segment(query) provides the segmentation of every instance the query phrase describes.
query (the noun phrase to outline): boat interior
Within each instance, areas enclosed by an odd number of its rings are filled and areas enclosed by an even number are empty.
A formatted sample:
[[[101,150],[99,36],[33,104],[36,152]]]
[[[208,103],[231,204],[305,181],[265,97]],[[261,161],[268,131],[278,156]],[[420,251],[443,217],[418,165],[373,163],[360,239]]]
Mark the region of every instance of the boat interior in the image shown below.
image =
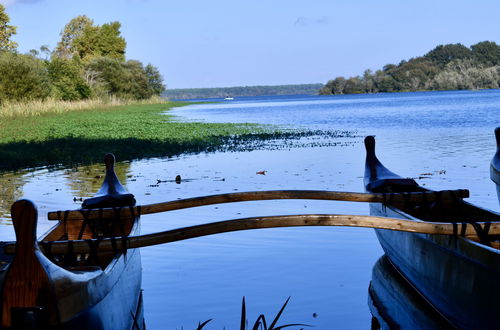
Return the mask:
[[[111,218],[103,218],[91,219],[87,217],[83,220],[64,219],[59,221],[40,241],[47,242],[65,240],[76,240],[101,239],[111,237],[124,237],[129,236],[132,232],[136,223],[136,218],[128,216],[120,216],[119,209],[116,209],[116,215]],[[62,255],[55,255],[51,254],[47,255],[54,263],[69,270],[76,270],[81,267],[97,266],[103,269],[107,266],[120,251],[112,252],[98,252],[96,251],[92,253],[80,254],[71,253]],[[85,214],[86,210],[82,210],[82,214]],[[98,250],[96,245],[95,250]]]
[[[385,204],[393,207],[415,218],[426,221],[435,222],[470,223],[500,221],[500,214],[478,207],[466,202],[460,198],[444,199],[440,199],[440,192],[436,191],[436,201],[427,201],[423,199],[417,202],[406,199],[402,201],[393,200],[389,197]],[[382,179],[381,182],[374,182],[372,192],[379,193],[401,193],[404,197],[406,192],[433,192],[418,185],[413,179],[396,178],[398,179]],[[478,233],[478,237],[472,239],[478,242],[500,249],[500,235],[489,235],[485,229],[475,229],[482,232]]]

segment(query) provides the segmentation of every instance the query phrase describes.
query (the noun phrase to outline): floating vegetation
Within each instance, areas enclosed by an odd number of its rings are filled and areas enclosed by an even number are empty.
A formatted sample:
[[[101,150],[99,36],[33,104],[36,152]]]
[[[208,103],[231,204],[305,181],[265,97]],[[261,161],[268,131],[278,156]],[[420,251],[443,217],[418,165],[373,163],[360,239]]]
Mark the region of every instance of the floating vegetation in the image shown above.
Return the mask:
[[[48,113],[11,119],[5,118],[0,121],[0,171],[13,170],[43,166],[51,167],[70,166],[100,162],[104,153],[112,152],[119,156],[120,161],[157,157],[170,157],[184,154],[223,151],[248,151],[260,149],[282,149],[309,146],[333,146],[353,144],[357,133],[350,131],[291,130],[269,125],[183,122],[172,121],[173,117],[165,113],[166,109],[185,104],[178,102],[170,102],[166,104],[153,104],[104,107],[97,109],[75,110],[63,113]]]

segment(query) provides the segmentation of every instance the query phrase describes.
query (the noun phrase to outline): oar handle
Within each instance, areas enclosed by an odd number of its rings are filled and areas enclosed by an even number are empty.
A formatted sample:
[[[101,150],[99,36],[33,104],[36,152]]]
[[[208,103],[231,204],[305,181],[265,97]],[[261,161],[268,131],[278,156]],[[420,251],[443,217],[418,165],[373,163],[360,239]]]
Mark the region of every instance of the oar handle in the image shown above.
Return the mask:
[[[461,223],[428,222],[372,216],[324,214],[311,214],[307,215],[296,215],[255,217],[222,221],[138,236],[124,237],[116,237],[86,240],[63,241],[41,242],[41,247],[46,253],[54,255],[68,253],[70,243],[72,253],[90,253],[94,251],[105,252],[118,252],[124,250],[161,244],[210,235],[235,231],[266,228],[308,226],[345,226],[384,229],[417,233],[448,235],[461,235],[467,237],[477,237],[475,226],[485,227],[485,223],[477,223],[473,224]],[[500,222],[488,222],[488,234],[493,235],[500,234]],[[6,253],[13,253],[15,249],[15,242],[4,247]]]
[[[380,203],[395,202],[408,202],[412,203],[440,201],[445,202],[469,197],[469,191],[464,189],[454,190],[414,192],[394,193],[364,193],[332,191],[304,190],[283,190],[231,193],[205,196],[133,207],[125,207],[120,209],[120,215],[126,215],[151,214],[187,208],[225,203],[249,201],[288,199],[334,200],[339,201],[366,202]],[[102,218],[111,217],[115,214],[116,209],[110,208],[103,209],[48,212],[48,220],[77,220]]]

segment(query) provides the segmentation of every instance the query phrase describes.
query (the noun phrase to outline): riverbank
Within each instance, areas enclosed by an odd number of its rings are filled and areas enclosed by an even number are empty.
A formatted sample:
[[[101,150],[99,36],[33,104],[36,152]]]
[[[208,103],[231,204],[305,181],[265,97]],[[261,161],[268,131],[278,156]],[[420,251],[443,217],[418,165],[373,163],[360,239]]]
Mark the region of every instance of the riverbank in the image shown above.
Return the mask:
[[[63,112],[50,111],[13,116],[2,116],[0,123],[0,171],[13,170],[43,166],[69,166],[77,164],[88,164],[101,161],[104,153],[114,152],[120,160],[130,160],[148,157],[167,157],[187,153],[208,152],[218,150],[233,150],[247,147],[251,148],[255,141],[294,138],[316,134],[312,132],[293,132],[266,125],[246,124],[218,124],[194,122],[180,122],[164,112],[169,109],[189,104],[181,102],[167,102],[154,104],[104,105],[88,109],[75,109]]]

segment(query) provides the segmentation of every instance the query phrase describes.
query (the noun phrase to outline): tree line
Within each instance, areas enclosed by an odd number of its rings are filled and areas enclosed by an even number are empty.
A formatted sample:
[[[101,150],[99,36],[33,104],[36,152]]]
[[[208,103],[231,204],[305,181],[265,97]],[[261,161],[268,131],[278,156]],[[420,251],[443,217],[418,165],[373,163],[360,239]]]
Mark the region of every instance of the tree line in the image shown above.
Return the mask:
[[[72,101],[94,98],[146,99],[164,92],[163,78],[158,69],[150,64],[145,65],[137,60],[126,60],[125,54],[126,42],[120,33],[121,23],[115,22],[97,25],[84,14],[72,19],[61,32],[61,38],[55,49],[51,51],[48,46],[41,46],[39,50],[33,49],[24,55],[17,51],[18,45],[10,39],[16,34],[16,27],[9,24],[9,18],[5,11],[4,6],[0,4],[0,104],[7,101],[28,101],[52,98],[57,100]]]
[[[347,78],[340,76],[328,81],[319,93],[323,95],[341,94],[389,92],[435,90],[454,90],[499,88],[500,82],[500,46],[491,41],[483,41],[468,47],[459,43],[453,44],[440,45],[422,56],[401,61],[398,65],[388,64],[381,69],[374,72],[370,70],[365,70],[362,76],[356,76]]]
[[[252,96],[290,95],[318,95],[318,90],[324,86],[323,84],[294,84],[292,85],[257,86],[242,86],[234,87],[212,88],[201,88],[179,89],[169,89],[163,94],[172,99],[193,99],[216,98],[224,98],[229,96],[233,97]]]

